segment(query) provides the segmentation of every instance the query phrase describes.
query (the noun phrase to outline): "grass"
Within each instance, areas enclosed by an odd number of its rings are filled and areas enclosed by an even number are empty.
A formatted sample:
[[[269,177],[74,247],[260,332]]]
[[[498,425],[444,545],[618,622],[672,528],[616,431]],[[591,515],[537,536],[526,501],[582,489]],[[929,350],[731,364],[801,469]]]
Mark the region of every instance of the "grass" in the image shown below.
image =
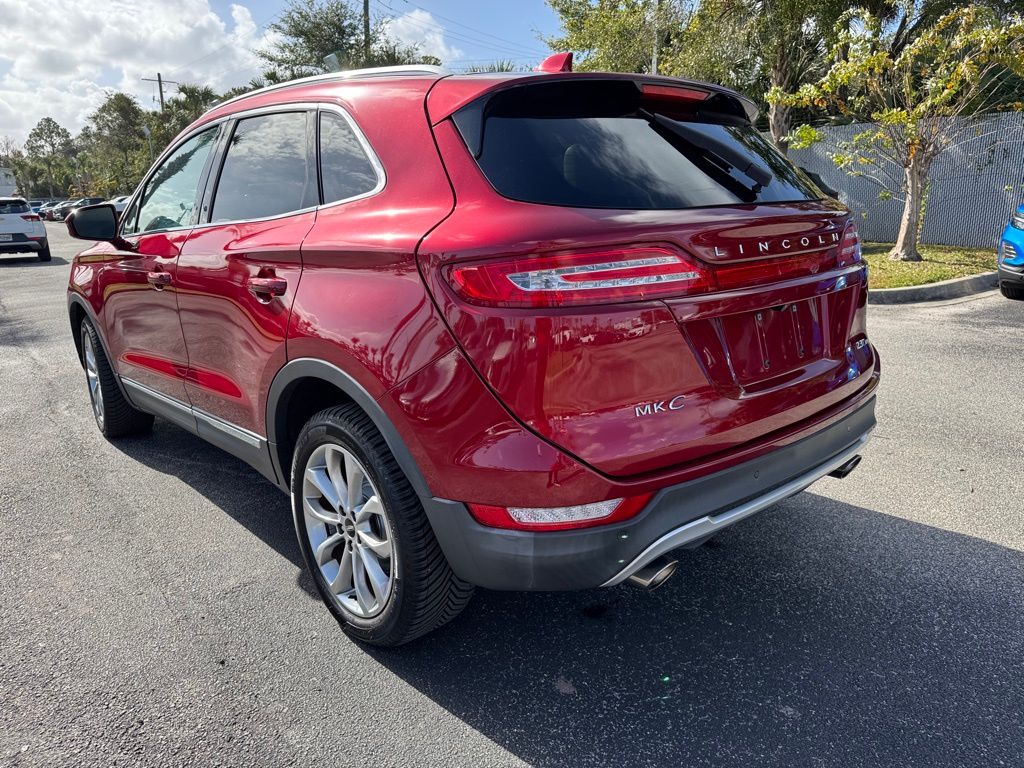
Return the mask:
[[[891,261],[887,256],[893,244],[879,243],[863,243],[863,254],[869,265],[869,289],[890,288],[921,285],[995,270],[995,250],[939,245],[922,245],[918,247],[924,261],[918,262],[907,262]]]

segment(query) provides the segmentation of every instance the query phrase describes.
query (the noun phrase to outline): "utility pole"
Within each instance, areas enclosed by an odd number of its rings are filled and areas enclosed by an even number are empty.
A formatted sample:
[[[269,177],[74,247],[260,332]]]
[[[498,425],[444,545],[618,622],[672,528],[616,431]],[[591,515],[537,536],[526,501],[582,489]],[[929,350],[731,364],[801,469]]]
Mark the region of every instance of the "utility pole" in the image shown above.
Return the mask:
[[[156,78],[142,78],[143,81],[154,82],[158,84],[160,107],[162,113],[165,108],[164,90],[163,89],[164,83],[177,85],[177,81],[164,81],[162,78],[161,73],[158,72]]]
[[[370,57],[370,27],[369,4],[369,0],[363,0],[363,20],[364,48],[364,66],[368,66]]]
[[[660,0],[654,0],[653,26],[654,30],[651,63],[651,74],[658,75],[658,60],[659,38],[659,12]]]

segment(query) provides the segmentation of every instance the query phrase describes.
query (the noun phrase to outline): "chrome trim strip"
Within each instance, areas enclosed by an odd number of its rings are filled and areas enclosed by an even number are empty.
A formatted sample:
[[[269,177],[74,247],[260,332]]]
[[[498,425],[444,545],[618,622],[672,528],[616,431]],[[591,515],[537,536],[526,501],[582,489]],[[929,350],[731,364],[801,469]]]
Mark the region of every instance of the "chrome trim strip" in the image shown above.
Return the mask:
[[[266,442],[266,438],[199,409],[193,407],[126,377],[120,377],[123,384],[130,389],[157,400],[184,415],[192,417],[238,441],[242,442],[256,449],[261,449]]]
[[[240,441],[246,443],[256,450],[261,448],[267,440],[255,433],[230,423],[199,409],[193,407],[191,410],[197,420]]]
[[[123,384],[130,390],[134,390],[141,394],[157,400],[171,408],[182,413],[183,415],[190,416],[194,415],[191,407],[179,401],[149,387],[126,377],[120,377]]]
[[[724,512],[699,518],[669,532],[656,540],[620,571],[601,586],[612,586],[620,583],[662,554],[715,533],[753,514],[788,498],[804,490],[816,481],[846,463],[863,448],[870,435],[870,431],[861,436],[854,445],[806,473],[762,495]]]

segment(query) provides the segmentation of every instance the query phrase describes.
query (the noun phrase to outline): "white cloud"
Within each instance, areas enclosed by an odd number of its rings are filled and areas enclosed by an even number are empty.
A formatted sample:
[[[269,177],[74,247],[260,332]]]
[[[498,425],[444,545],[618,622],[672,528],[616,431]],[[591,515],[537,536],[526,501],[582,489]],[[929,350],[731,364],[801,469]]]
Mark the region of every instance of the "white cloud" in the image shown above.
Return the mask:
[[[165,79],[207,85],[218,91],[246,82],[261,72],[259,61],[251,49],[265,46],[268,36],[259,31],[247,6],[231,5],[231,20],[224,20],[210,7],[209,0],[107,0],[98,4],[76,0],[49,0],[44,15],[35,7],[20,0],[0,0],[0,17],[3,21],[3,42],[0,53],[0,132],[21,141],[43,116],[50,116],[75,133],[104,97],[104,89],[119,89],[136,96],[144,107],[151,107],[155,85],[141,80],[161,72]],[[167,86],[164,95],[173,95],[173,86]]]
[[[463,50],[445,43],[445,30],[427,10],[415,9],[409,12],[385,22],[385,29],[388,35],[397,41],[409,45],[417,46],[421,54],[435,56],[443,62],[459,59],[463,54]]]

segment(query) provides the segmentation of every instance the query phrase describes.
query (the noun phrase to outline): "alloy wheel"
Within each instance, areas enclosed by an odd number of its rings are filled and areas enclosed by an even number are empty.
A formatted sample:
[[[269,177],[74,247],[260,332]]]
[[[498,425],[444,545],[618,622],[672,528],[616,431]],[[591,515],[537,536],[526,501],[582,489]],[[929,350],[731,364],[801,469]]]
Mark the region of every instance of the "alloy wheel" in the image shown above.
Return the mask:
[[[98,368],[96,351],[90,334],[86,330],[83,334],[85,368],[91,403],[96,421],[102,431],[104,424],[104,404]]]
[[[394,555],[392,534],[380,496],[363,464],[349,451],[336,443],[324,443],[312,453],[304,469],[302,498],[305,529],[314,559],[331,594],[341,609],[361,619],[372,618],[384,610],[392,594],[397,573],[397,560]]]

